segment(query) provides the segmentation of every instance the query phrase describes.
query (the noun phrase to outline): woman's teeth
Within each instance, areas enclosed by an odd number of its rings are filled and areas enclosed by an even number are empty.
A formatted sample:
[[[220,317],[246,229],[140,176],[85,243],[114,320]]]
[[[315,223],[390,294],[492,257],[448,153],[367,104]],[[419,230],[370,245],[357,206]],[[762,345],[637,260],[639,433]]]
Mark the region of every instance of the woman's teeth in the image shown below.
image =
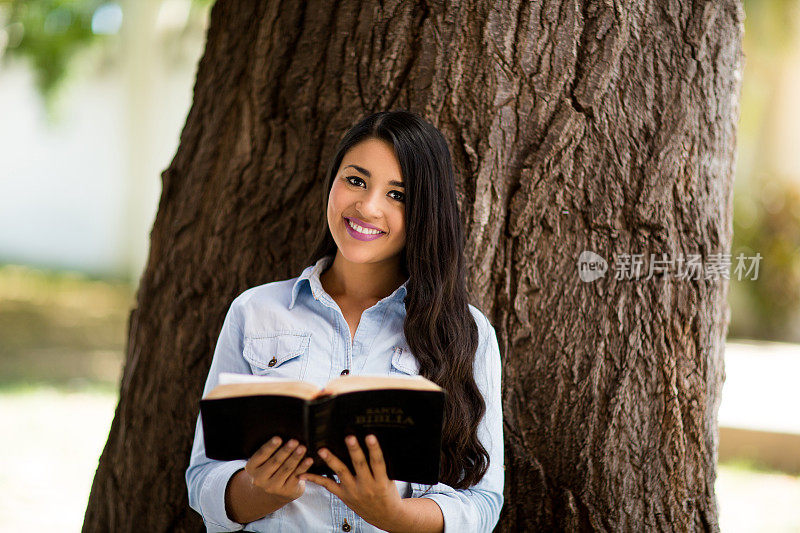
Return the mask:
[[[353,223],[351,220],[347,219],[349,225],[355,230],[361,233],[366,234],[375,234],[384,233],[381,231],[364,228],[358,225]]]

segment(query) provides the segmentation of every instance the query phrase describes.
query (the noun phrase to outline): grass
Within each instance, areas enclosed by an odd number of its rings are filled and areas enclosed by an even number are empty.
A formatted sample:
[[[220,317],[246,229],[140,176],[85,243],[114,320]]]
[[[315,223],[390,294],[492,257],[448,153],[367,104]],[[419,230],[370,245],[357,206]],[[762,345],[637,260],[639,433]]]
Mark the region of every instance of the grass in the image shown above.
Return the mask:
[[[5,265],[0,268],[0,426],[18,437],[0,439],[0,531],[48,530],[59,531],[80,531],[86,504],[99,457],[106,440],[116,405],[127,334],[127,320],[134,303],[135,290],[125,281],[93,278],[75,273],[62,273]],[[41,513],[44,501],[49,512]]]
[[[119,380],[127,333],[127,320],[134,303],[134,289],[123,281],[94,279],[78,274],[41,271],[19,266],[5,265],[0,270],[0,388],[42,384],[71,388],[87,386],[116,385]]]
[[[740,473],[744,472],[783,476],[788,474],[764,464],[751,458],[741,457],[736,457],[738,458],[728,460],[719,464],[725,467],[731,473]],[[800,481],[800,476],[790,476],[788,477],[797,477],[798,481]],[[798,505],[800,505],[800,501],[798,501]]]

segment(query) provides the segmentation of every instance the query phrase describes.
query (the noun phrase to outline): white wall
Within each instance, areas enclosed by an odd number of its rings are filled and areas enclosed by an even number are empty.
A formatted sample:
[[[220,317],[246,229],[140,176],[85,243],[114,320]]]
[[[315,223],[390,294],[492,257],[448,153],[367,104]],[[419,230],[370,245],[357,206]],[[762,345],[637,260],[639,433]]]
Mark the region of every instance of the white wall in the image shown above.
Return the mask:
[[[160,195],[160,174],[169,164],[178,146],[180,133],[190,106],[196,66],[204,46],[206,18],[187,21],[188,0],[132,0],[125,5],[122,31],[111,51],[95,49],[85,52],[76,61],[58,99],[58,122],[49,124],[28,64],[17,61],[0,67],[0,262],[28,264],[105,275],[128,276],[137,283],[148,253],[150,231]]]

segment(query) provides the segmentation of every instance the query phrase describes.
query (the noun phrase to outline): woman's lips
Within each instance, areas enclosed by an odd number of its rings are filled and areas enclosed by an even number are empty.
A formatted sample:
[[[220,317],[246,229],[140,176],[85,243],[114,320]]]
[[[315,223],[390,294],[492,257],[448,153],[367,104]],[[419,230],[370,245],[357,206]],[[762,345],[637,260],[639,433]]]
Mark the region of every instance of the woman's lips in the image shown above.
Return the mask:
[[[363,228],[380,231],[384,231],[380,229],[380,228],[365,222],[361,220],[354,217],[343,217],[351,221],[355,224]]]
[[[347,232],[354,238],[361,241],[370,241],[379,238],[385,234],[383,232],[376,234],[363,234],[357,231],[351,227],[348,218],[344,217],[345,224]],[[355,223],[359,225],[361,224]]]

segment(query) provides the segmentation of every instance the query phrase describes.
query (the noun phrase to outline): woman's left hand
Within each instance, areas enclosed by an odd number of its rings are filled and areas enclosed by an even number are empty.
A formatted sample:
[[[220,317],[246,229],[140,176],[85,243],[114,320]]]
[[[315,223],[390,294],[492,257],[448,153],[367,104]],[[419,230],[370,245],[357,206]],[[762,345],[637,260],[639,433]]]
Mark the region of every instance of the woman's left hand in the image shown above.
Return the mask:
[[[319,455],[339,478],[340,483],[322,476],[306,473],[298,477],[320,485],[338,497],[350,508],[364,520],[377,527],[394,522],[397,516],[401,513],[402,501],[394,481],[388,478],[382,452],[375,436],[370,434],[365,439],[369,453],[369,464],[357,440],[353,435],[349,435],[345,440],[355,471],[354,477],[346,465],[325,448],[319,450]]]

